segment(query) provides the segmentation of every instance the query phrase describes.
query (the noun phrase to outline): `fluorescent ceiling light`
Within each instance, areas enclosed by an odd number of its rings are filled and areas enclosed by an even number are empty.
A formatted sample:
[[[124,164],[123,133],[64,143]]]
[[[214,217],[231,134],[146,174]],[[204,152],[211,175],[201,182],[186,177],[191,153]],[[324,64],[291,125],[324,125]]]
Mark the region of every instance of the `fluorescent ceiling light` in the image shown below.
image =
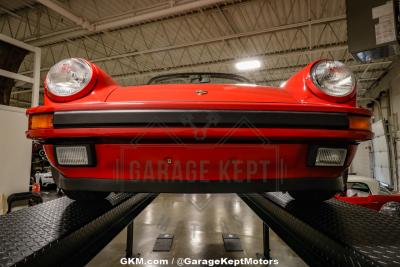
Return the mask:
[[[258,60],[244,60],[246,61],[241,61],[236,63],[235,65],[236,69],[241,70],[239,71],[250,70],[257,69],[261,67],[261,62]]]

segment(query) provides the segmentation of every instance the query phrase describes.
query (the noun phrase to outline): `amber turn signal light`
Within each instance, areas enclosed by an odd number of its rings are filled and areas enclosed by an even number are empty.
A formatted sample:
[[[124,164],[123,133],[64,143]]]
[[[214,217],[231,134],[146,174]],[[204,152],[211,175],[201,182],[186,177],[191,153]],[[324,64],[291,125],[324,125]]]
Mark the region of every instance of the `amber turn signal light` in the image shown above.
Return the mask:
[[[362,130],[371,131],[371,121],[370,117],[356,116],[349,116],[349,128],[355,130]]]
[[[37,115],[30,115],[29,120],[29,128],[30,130],[41,129],[48,129],[53,128],[53,114],[39,114]]]

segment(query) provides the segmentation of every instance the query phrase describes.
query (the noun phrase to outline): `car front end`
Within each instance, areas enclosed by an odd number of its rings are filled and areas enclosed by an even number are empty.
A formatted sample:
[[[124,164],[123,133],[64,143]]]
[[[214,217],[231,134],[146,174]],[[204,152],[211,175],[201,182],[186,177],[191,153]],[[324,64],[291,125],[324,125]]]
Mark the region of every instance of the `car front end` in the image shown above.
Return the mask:
[[[234,84],[212,82],[213,75],[190,75],[192,82],[179,84],[167,82],[139,86],[121,87],[95,65],[82,59],[69,59],[56,65],[47,75],[45,104],[28,110],[30,125],[26,136],[43,143],[47,156],[53,167],[55,180],[58,186],[66,191],[125,192],[247,192],[288,191],[298,198],[340,191],[343,186],[341,175],[350,164],[355,153],[358,142],[371,139],[370,114],[368,110],[355,107],[356,87],[354,76],[342,63],[328,60],[313,62],[294,76],[281,88],[254,85],[241,80]]]

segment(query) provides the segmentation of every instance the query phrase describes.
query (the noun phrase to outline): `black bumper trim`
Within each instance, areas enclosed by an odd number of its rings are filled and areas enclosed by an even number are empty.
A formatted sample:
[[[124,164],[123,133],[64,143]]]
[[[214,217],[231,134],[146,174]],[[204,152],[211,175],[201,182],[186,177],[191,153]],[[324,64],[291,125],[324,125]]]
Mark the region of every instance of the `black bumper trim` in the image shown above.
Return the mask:
[[[168,193],[239,193],[289,191],[316,190],[340,191],[343,190],[343,181],[341,177],[335,179],[321,178],[272,179],[245,181],[242,182],[238,181],[142,181],[115,179],[76,178],[66,178],[53,168],[53,176],[58,187],[66,190],[89,191],[122,192],[137,192]]]
[[[94,110],[92,111],[65,111],[55,112],[54,117],[54,128],[97,128],[106,127],[150,127],[154,128],[173,127],[186,127],[229,128],[233,127],[238,128],[305,128],[328,129],[348,129],[349,125],[347,113],[309,112],[281,111],[249,111],[227,110]]]

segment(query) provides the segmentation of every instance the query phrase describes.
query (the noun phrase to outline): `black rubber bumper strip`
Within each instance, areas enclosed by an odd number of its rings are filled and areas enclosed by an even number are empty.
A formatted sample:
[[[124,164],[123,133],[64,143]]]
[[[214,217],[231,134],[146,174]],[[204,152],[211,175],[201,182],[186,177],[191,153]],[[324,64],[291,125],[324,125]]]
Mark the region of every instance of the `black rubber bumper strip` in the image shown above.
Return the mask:
[[[54,117],[54,128],[92,128],[115,127],[150,127],[154,128],[173,127],[180,127],[233,128],[303,128],[326,129],[348,129],[349,125],[348,117],[346,113],[308,112],[278,111],[249,111],[227,110],[95,110],[91,111],[71,111],[55,112]]]
[[[259,180],[237,181],[209,181],[203,180],[199,181],[181,180],[177,181],[171,180],[159,181],[161,180],[140,181],[136,180],[114,179],[78,178],[71,178],[65,177],[56,171],[53,171],[53,176],[57,185],[61,188],[65,190],[102,191],[111,192],[133,192],[174,193],[238,193],[261,192],[289,191],[294,190],[318,190],[339,191],[343,190],[343,180],[341,177],[335,178],[307,178],[285,179],[271,179]]]

